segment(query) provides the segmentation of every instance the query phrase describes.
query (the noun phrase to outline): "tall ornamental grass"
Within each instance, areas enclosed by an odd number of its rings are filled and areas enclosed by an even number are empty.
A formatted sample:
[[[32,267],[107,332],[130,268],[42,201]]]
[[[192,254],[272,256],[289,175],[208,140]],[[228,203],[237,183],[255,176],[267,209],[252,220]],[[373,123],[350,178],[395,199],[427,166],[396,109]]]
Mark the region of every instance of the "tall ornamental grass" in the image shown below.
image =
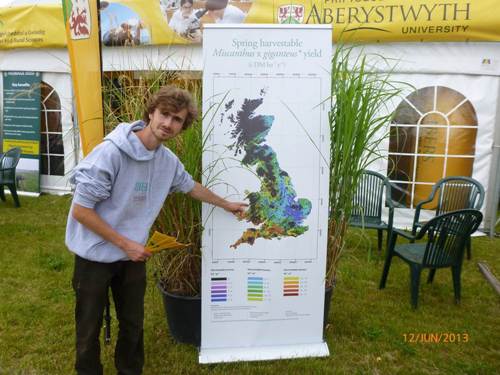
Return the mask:
[[[387,73],[388,62],[382,57],[356,53],[355,48],[338,44],[332,59],[330,110],[329,114],[330,146],[329,169],[330,173],[329,192],[329,210],[326,283],[329,287],[334,286],[339,259],[345,247],[346,232],[352,209],[352,202],[361,173],[371,162],[380,157],[379,146],[388,135],[388,125],[394,113],[386,108],[390,101],[400,95],[402,84],[391,79],[391,68]],[[385,72],[378,70],[380,64],[384,64]]]
[[[152,229],[176,237],[179,242],[191,244],[188,249],[164,251],[153,256],[149,262],[160,285],[167,291],[182,295],[196,295],[200,294],[201,268],[201,238],[202,228],[201,203],[182,193],[175,193],[168,196],[161,211],[154,224]],[[188,90],[193,96],[201,109],[201,80],[183,76],[179,73],[152,69],[141,74],[129,72],[114,72],[105,77],[103,89],[106,133],[110,131],[120,122],[131,122],[142,118],[143,112],[148,98],[163,86],[173,84]],[[177,155],[194,180],[200,182],[202,174],[202,154],[204,147],[201,119],[197,119],[190,127],[175,138],[164,144]]]
[[[178,241],[184,243],[189,243],[190,247],[186,249],[164,251],[152,257],[152,263],[156,277],[164,290],[180,295],[196,296],[200,294],[201,280],[201,257],[202,215],[201,202],[192,198],[186,194],[180,193],[175,193],[169,195],[154,225],[155,230],[177,237]],[[176,154],[195,181],[201,182],[202,170],[202,155],[204,147],[204,141],[202,135],[202,126],[201,119],[197,119],[190,128],[184,131],[177,138],[167,142],[167,146]],[[197,87],[198,93],[201,93],[201,85]]]

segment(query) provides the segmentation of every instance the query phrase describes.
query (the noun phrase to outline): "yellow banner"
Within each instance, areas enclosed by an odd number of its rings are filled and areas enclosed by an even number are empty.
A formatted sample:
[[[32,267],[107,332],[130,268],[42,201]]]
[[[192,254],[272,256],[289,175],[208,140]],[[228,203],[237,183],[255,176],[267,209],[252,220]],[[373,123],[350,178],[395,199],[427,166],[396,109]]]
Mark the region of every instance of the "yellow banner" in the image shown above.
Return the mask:
[[[201,42],[203,25],[207,23],[274,23],[333,24],[334,40],[341,38],[348,41],[368,42],[419,41],[500,41],[500,8],[498,0],[305,0],[240,0],[236,1],[216,0],[184,0],[181,8],[181,0],[121,0],[117,1],[100,1],[101,27],[104,46],[125,46],[155,44],[188,44]],[[0,7],[0,48],[39,47],[61,47],[65,45],[62,27],[58,21],[62,17],[61,6],[36,4],[20,6]]]
[[[102,141],[104,134],[101,76],[101,53],[100,49],[98,15],[97,2],[90,0],[63,0],[64,8],[64,17],[66,24],[66,32],[68,44],[68,49],[71,65],[73,88],[75,95],[77,113],[83,154],[87,155],[94,147]]]
[[[334,40],[341,39],[354,42],[429,41],[500,41],[500,8],[497,0],[468,1],[464,0],[411,0],[311,0],[307,1],[285,0],[276,0],[232,1],[218,0],[194,1],[191,6],[190,1],[183,1],[183,8],[178,0],[166,1],[123,0],[107,2],[107,6],[101,9],[101,22],[104,45],[180,44],[201,42],[203,25],[207,23],[263,23],[333,24]],[[129,35],[128,40],[106,38],[106,33],[123,33],[125,28]]]
[[[304,5],[304,23],[329,23],[333,24],[335,40],[341,39],[349,41],[376,42],[411,41],[433,42],[438,41],[500,41],[500,10],[498,0],[451,0],[352,0],[323,0]],[[280,5],[288,2],[280,0]]]
[[[53,4],[55,5],[36,5],[8,6],[0,7],[0,49],[13,48],[40,48],[38,47],[53,48],[64,47],[66,43],[62,21],[63,17],[62,6]]]

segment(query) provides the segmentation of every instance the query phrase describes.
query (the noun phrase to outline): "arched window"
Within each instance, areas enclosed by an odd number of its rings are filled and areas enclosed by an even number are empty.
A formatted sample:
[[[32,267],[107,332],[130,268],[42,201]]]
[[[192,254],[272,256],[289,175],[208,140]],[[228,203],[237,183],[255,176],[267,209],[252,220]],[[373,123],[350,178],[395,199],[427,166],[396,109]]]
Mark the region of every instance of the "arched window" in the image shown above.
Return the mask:
[[[40,145],[41,161],[41,174],[48,175],[64,176],[64,152],[61,117],[61,104],[59,96],[53,87],[42,81],[41,86],[41,141]]]
[[[430,86],[419,89],[407,96],[397,107],[390,131],[389,158],[387,174],[395,187],[392,197],[404,206],[412,208],[419,202],[427,198],[435,182],[444,177],[451,176],[471,176],[474,162],[476,136],[478,123],[475,109],[469,100],[459,92],[443,86]]]

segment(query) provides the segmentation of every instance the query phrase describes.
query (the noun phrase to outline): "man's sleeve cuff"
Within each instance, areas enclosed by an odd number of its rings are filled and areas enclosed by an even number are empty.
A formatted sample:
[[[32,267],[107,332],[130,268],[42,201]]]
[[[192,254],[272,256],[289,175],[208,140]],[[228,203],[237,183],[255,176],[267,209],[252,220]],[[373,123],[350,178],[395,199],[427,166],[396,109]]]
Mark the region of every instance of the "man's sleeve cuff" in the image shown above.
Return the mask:
[[[86,198],[83,196],[75,192],[75,194],[73,198],[73,203],[75,203],[86,208],[93,209],[95,206],[96,202],[93,200]]]
[[[193,179],[191,177],[189,180],[184,183],[184,184],[180,186],[179,190],[184,193],[187,193],[191,191],[194,187],[195,183]]]

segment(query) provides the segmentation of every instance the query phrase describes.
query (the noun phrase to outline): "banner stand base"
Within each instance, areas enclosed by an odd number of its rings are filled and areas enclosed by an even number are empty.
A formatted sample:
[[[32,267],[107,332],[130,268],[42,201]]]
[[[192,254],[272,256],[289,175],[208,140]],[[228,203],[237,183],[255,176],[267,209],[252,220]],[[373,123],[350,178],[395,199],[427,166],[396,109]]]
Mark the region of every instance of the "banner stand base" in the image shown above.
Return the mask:
[[[199,363],[204,364],[227,362],[246,361],[268,360],[311,357],[324,357],[329,356],[329,350],[325,341],[321,343],[313,344],[283,345],[254,347],[233,348],[200,349],[199,358]]]

